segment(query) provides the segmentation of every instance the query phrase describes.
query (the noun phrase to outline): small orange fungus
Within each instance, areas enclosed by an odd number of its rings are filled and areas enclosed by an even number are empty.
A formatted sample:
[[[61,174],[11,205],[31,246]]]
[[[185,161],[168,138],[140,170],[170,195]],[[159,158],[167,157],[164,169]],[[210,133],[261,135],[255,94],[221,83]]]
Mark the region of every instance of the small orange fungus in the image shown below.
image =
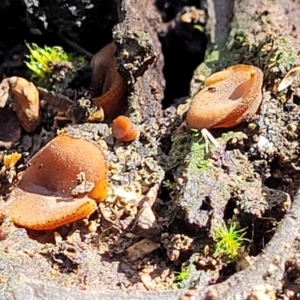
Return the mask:
[[[125,109],[127,103],[126,92],[127,86],[124,80],[118,71],[117,66],[117,60],[115,56],[116,46],[114,42],[111,42],[94,55],[91,61],[92,75],[92,86],[94,90],[96,97],[92,99],[93,103],[97,105],[102,107],[106,116],[112,119],[123,113]]]
[[[22,177],[17,186],[12,192],[6,206],[7,214],[13,222],[19,226],[36,230],[51,230],[61,226],[83,218],[94,212],[96,208],[96,201],[104,200],[106,196],[106,166],[104,157],[99,147],[91,142],[83,139],[79,139],[64,135],[59,135],[50,142],[35,155],[29,162],[29,167],[22,173]]]
[[[262,101],[262,93],[263,73],[259,68],[249,65],[236,65],[230,67],[225,70],[213,74],[206,79],[204,88],[195,94],[191,102],[186,118],[187,123],[189,127],[199,129],[208,128],[227,128],[235,126],[242,122],[246,121],[255,115]]]
[[[125,142],[129,142],[134,140],[139,136],[140,132],[137,126],[127,117],[122,115],[113,120],[112,125],[112,133],[115,138],[120,141]]]

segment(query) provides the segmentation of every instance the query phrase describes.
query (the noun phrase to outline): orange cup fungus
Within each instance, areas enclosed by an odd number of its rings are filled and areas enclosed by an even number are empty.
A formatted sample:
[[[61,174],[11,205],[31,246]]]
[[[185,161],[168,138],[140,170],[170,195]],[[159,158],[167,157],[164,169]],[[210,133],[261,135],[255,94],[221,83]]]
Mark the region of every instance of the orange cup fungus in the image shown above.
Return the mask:
[[[246,121],[255,115],[262,101],[262,95],[263,73],[259,68],[249,65],[236,65],[230,67],[225,70],[213,74],[206,79],[204,88],[195,94],[192,100],[186,116],[186,120],[189,127],[199,129],[208,128],[227,128],[235,126],[242,122]]]
[[[127,117],[122,115],[113,120],[112,125],[112,133],[115,138],[120,141],[125,142],[130,142],[134,140],[139,136],[140,132],[140,131],[136,125]]]
[[[16,225],[30,229],[39,230],[51,230],[61,226],[83,218],[94,212],[96,208],[96,201],[104,200],[106,196],[106,166],[104,157],[99,147],[95,144],[86,140],[75,138],[65,135],[59,135],[50,142],[35,155],[29,162],[29,166],[22,174],[21,180],[11,194],[6,205],[6,211],[8,216]],[[82,177],[82,182],[77,182],[80,176]]]
[[[116,46],[114,42],[111,42],[94,55],[91,61],[92,75],[92,86],[97,97],[92,99],[93,103],[97,105],[97,106],[101,106],[104,111],[106,116],[112,119],[123,113],[125,109],[127,103],[126,92],[127,86],[124,80],[118,71],[117,64],[117,60],[115,56]]]

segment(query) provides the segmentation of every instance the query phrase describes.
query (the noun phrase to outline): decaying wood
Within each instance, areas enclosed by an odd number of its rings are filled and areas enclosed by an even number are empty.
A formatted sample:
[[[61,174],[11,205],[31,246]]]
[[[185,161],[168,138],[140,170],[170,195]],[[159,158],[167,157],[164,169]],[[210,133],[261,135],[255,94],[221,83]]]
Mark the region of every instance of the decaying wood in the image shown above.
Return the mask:
[[[117,47],[117,54],[119,70],[129,86],[129,112],[135,117],[137,122],[150,123],[162,115],[161,102],[163,96],[164,82],[162,71],[163,62],[160,46],[155,31],[155,20],[159,17],[156,12],[151,13],[154,1],[147,1],[147,5],[141,7],[139,0],[124,0],[120,13],[124,18],[123,22],[114,28],[114,37]],[[249,296],[256,285],[268,285],[276,291],[283,276],[285,262],[290,255],[289,250],[300,228],[300,195],[296,193],[293,205],[272,239],[265,249],[264,253],[258,256],[254,265],[232,276],[225,282],[208,287],[198,286],[195,293],[180,290],[174,291],[124,294],[115,292],[114,299],[143,299],[147,300],[180,299],[245,299]],[[293,3],[268,0],[235,0],[234,17],[227,48],[222,53],[234,52],[233,44],[237,34],[243,32],[247,39],[253,40],[257,43],[267,38],[266,27],[269,35],[276,36],[282,34],[296,58],[299,53],[300,43],[291,36],[286,36],[286,32],[293,26],[285,12],[287,8],[291,9]],[[75,299],[111,299],[111,293],[100,291],[76,291],[70,289],[54,287],[45,283],[22,279],[14,289],[14,299],[38,299],[45,297],[52,299],[59,297],[71,297]],[[210,66],[214,69],[222,67],[222,63],[217,58]],[[152,15],[152,21],[140,18],[147,15]],[[219,15],[215,14],[215,24],[219,24]],[[216,4],[219,2],[211,0],[210,4]],[[295,189],[300,186],[296,182]]]
[[[207,0],[207,9],[209,17],[207,24],[207,31],[210,36],[211,43],[217,44],[219,48],[223,48],[225,46],[230,28],[230,23],[232,19],[233,15],[234,0],[222,1],[224,0]]]
[[[147,1],[141,6],[139,1],[135,0],[124,0],[122,6],[122,12],[125,17],[124,21],[114,27],[113,33],[117,48],[117,56],[119,71],[125,79],[129,87],[129,112],[133,113],[132,117],[138,122],[150,122],[154,118],[158,119],[162,115],[161,104],[165,83],[162,70],[163,66],[163,58],[160,44],[155,29],[156,24],[158,24],[160,17],[154,6],[154,1]]]
[[[237,37],[244,37],[250,44],[257,45],[263,45],[272,40],[276,46],[270,49],[287,54],[287,51],[292,58],[293,62],[283,60],[279,65],[277,72],[273,70],[269,60],[270,56],[263,56],[257,62],[265,70],[265,82],[277,82],[276,74],[287,72],[293,64],[299,65],[299,55],[300,43],[290,34],[292,26],[298,29],[295,34],[299,34],[299,27],[294,25],[288,14],[295,9],[294,3],[282,3],[266,0],[251,1],[245,0],[236,0],[235,4],[233,21],[231,23],[231,29],[227,43],[227,47],[221,49],[213,59],[210,53],[208,54],[201,70],[204,76],[226,66],[244,62],[250,62],[254,60],[260,53],[251,53],[251,48],[242,57],[235,46]],[[255,263],[250,267],[233,275],[229,279],[222,283],[206,287],[197,286],[198,294],[194,299],[246,299],[255,293],[256,286],[265,287],[274,294],[281,286],[285,270],[285,263],[291,254],[292,245],[299,231],[300,221],[300,215],[299,192],[295,193],[299,188],[299,182],[295,182],[291,189],[291,193],[294,198],[292,209],[287,213],[272,239],[266,247],[263,253],[258,256]],[[278,42],[282,37],[284,37],[284,42]]]

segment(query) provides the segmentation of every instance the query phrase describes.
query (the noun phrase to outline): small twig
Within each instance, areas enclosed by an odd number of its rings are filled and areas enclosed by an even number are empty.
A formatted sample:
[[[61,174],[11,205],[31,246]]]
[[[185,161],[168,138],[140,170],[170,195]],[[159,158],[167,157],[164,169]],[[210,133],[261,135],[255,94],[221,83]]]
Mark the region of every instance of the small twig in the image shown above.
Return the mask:
[[[117,222],[109,218],[104,211],[104,209],[100,203],[99,205],[99,210],[103,219],[110,223],[115,225],[116,223],[117,225]]]
[[[50,105],[63,111],[68,111],[74,104],[74,102],[72,100],[65,96],[61,94],[55,94],[52,92],[50,92],[44,88],[38,87],[37,88],[39,92],[40,98],[43,98],[43,100],[47,101]]]
[[[76,51],[81,54],[90,59],[93,57],[93,54],[83,48],[76,43],[72,41],[67,38],[60,32],[58,35],[62,40]]]

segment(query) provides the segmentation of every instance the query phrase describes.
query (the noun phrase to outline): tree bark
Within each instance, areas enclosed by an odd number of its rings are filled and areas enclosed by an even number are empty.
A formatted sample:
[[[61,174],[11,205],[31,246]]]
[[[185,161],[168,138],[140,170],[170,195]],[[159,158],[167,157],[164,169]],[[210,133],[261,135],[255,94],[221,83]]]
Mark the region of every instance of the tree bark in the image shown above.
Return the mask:
[[[209,13],[212,21],[210,27],[211,41],[217,44],[218,48],[212,45],[203,64],[198,68],[197,73],[206,76],[215,71],[233,64],[242,63],[248,63],[259,65],[264,71],[266,75],[266,87],[276,83],[278,75],[287,71],[295,64],[299,64],[299,42],[291,34],[298,35],[300,26],[290,19],[290,14],[297,5],[291,1],[257,0],[235,0],[233,17],[228,38],[226,38],[227,27],[230,17],[230,5],[225,7],[227,12],[224,18],[222,5],[227,1],[208,0]],[[276,233],[265,249],[264,253],[258,256],[254,265],[232,276],[222,283],[207,287],[197,286],[195,292],[182,290],[161,292],[155,292],[126,294],[115,292],[93,291],[76,291],[72,289],[53,287],[47,283],[23,279],[13,289],[15,299],[54,299],[68,297],[75,299],[141,299],[149,300],[178,299],[227,299],[246,299],[251,293],[254,286],[269,284],[275,293],[284,275],[284,265],[290,254],[289,250],[300,229],[300,196],[296,192],[299,186],[295,183],[295,196],[292,208],[286,215],[282,223],[278,228]],[[147,20],[141,21],[138,17],[140,13],[136,8],[141,1],[133,0],[124,0],[120,14],[125,16],[125,20],[114,29],[114,36],[118,49],[118,58],[121,73],[126,79],[130,87],[130,98],[129,109],[140,123],[142,121],[151,123],[161,116],[162,111],[160,104],[163,94],[164,82],[162,78],[162,56],[156,36],[155,29]],[[274,65],[270,64],[277,52],[284,53],[283,57]],[[271,44],[270,52],[264,49]]]

